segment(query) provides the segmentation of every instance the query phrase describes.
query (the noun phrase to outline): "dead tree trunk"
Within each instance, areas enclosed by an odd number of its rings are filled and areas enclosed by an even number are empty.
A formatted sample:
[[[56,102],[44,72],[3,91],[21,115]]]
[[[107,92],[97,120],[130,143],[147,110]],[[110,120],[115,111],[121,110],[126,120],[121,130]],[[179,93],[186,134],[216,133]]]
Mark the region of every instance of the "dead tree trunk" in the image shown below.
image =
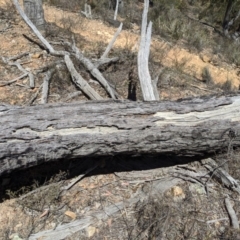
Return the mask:
[[[152,27],[152,23],[151,21],[147,27],[147,16],[149,4],[149,0],[145,0],[144,3],[144,8],[142,16],[141,37],[140,46],[138,54],[138,74],[140,82],[141,89],[143,94],[143,98],[146,102],[147,101],[159,100],[159,96],[157,91],[154,91],[154,90],[151,78],[149,71],[148,63],[150,50],[151,38]],[[155,95],[156,92],[156,97]]]
[[[45,34],[45,24],[44,13],[42,4],[42,0],[25,0],[23,1],[24,5],[24,10],[26,14],[31,21],[44,36]]]
[[[0,105],[1,122],[0,127],[0,176],[17,169],[30,167],[41,163],[65,158],[72,159],[86,156],[127,155],[136,155],[149,153],[154,154],[162,154],[180,156],[201,156],[228,148],[229,144],[240,146],[240,139],[238,134],[240,130],[240,96],[234,96],[206,99],[198,98],[172,102],[167,101],[159,102],[100,101],[66,104],[42,105],[27,107],[20,107],[4,105]]]

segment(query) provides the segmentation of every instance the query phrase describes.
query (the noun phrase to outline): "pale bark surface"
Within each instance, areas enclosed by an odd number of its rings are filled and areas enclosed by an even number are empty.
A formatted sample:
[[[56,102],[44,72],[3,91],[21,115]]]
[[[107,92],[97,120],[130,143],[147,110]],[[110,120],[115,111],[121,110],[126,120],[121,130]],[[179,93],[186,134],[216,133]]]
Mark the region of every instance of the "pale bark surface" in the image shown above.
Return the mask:
[[[21,107],[1,105],[0,110],[1,119],[0,132],[0,175],[21,168],[25,168],[45,162],[67,158],[72,159],[84,156],[129,155],[134,155],[150,153],[155,153],[179,156],[200,156],[228,148],[230,142],[235,146],[240,146],[240,139],[238,134],[240,130],[240,96],[205,99],[192,99],[175,102],[140,102],[118,101],[107,101],[49,105],[43,105],[28,107]],[[232,140],[229,135],[230,131],[236,133],[236,137]]]
[[[152,23],[151,21],[147,27],[147,16],[149,4],[148,0],[144,0],[144,8],[142,17],[141,36],[140,46],[138,54],[138,72],[140,84],[144,100],[147,101],[158,100],[155,96],[151,78],[149,70],[148,64],[150,49],[151,39]]]

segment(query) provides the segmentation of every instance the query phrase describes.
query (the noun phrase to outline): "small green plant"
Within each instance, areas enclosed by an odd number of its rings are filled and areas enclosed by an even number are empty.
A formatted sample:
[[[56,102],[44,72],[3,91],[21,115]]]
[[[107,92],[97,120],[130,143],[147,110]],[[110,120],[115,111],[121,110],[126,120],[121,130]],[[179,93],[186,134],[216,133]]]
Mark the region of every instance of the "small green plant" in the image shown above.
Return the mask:
[[[209,67],[204,67],[202,71],[202,78],[203,82],[209,85],[212,84],[210,85],[214,84],[214,82],[211,74],[208,68]]]
[[[229,92],[233,90],[233,87],[232,82],[229,78],[228,81],[227,79],[225,83],[224,81],[224,83],[220,85],[220,88],[226,92]]]

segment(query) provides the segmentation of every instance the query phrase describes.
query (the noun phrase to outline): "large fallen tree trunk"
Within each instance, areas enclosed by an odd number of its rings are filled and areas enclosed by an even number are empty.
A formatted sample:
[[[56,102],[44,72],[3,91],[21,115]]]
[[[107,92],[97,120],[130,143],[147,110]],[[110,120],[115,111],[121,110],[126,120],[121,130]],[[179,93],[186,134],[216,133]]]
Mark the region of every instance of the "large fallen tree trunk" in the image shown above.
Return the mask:
[[[125,154],[132,155],[151,153],[156,153],[179,156],[200,156],[228,148],[230,143],[236,146],[240,146],[240,139],[237,133],[240,129],[240,96],[233,96],[229,97],[216,97],[191,99],[174,102],[140,102],[118,101],[95,101],[80,103],[45,105],[22,107],[11,106],[0,104],[1,123],[0,128],[0,176],[17,169],[30,167],[41,163],[65,158],[72,159],[84,156],[99,156]]]

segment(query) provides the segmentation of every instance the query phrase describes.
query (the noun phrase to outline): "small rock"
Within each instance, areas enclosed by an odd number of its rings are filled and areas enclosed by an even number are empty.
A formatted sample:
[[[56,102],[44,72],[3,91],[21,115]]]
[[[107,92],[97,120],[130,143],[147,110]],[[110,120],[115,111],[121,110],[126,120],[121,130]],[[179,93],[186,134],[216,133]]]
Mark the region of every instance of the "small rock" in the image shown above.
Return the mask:
[[[73,219],[76,219],[76,214],[74,212],[70,211],[66,211],[65,214],[67,216]]]
[[[178,196],[183,194],[183,192],[182,188],[178,187],[179,186],[175,186],[171,189],[173,196]]]
[[[178,186],[175,186],[171,188],[171,193],[173,197],[174,201],[176,201],[184,199],[186,197],[184,191],[183,193],[183,189],[182,188]]]
[[[92,237],[95,233],[96,232],[96,228],[92,226],[89,226],[87,229],[87,233],[88,237]]]

